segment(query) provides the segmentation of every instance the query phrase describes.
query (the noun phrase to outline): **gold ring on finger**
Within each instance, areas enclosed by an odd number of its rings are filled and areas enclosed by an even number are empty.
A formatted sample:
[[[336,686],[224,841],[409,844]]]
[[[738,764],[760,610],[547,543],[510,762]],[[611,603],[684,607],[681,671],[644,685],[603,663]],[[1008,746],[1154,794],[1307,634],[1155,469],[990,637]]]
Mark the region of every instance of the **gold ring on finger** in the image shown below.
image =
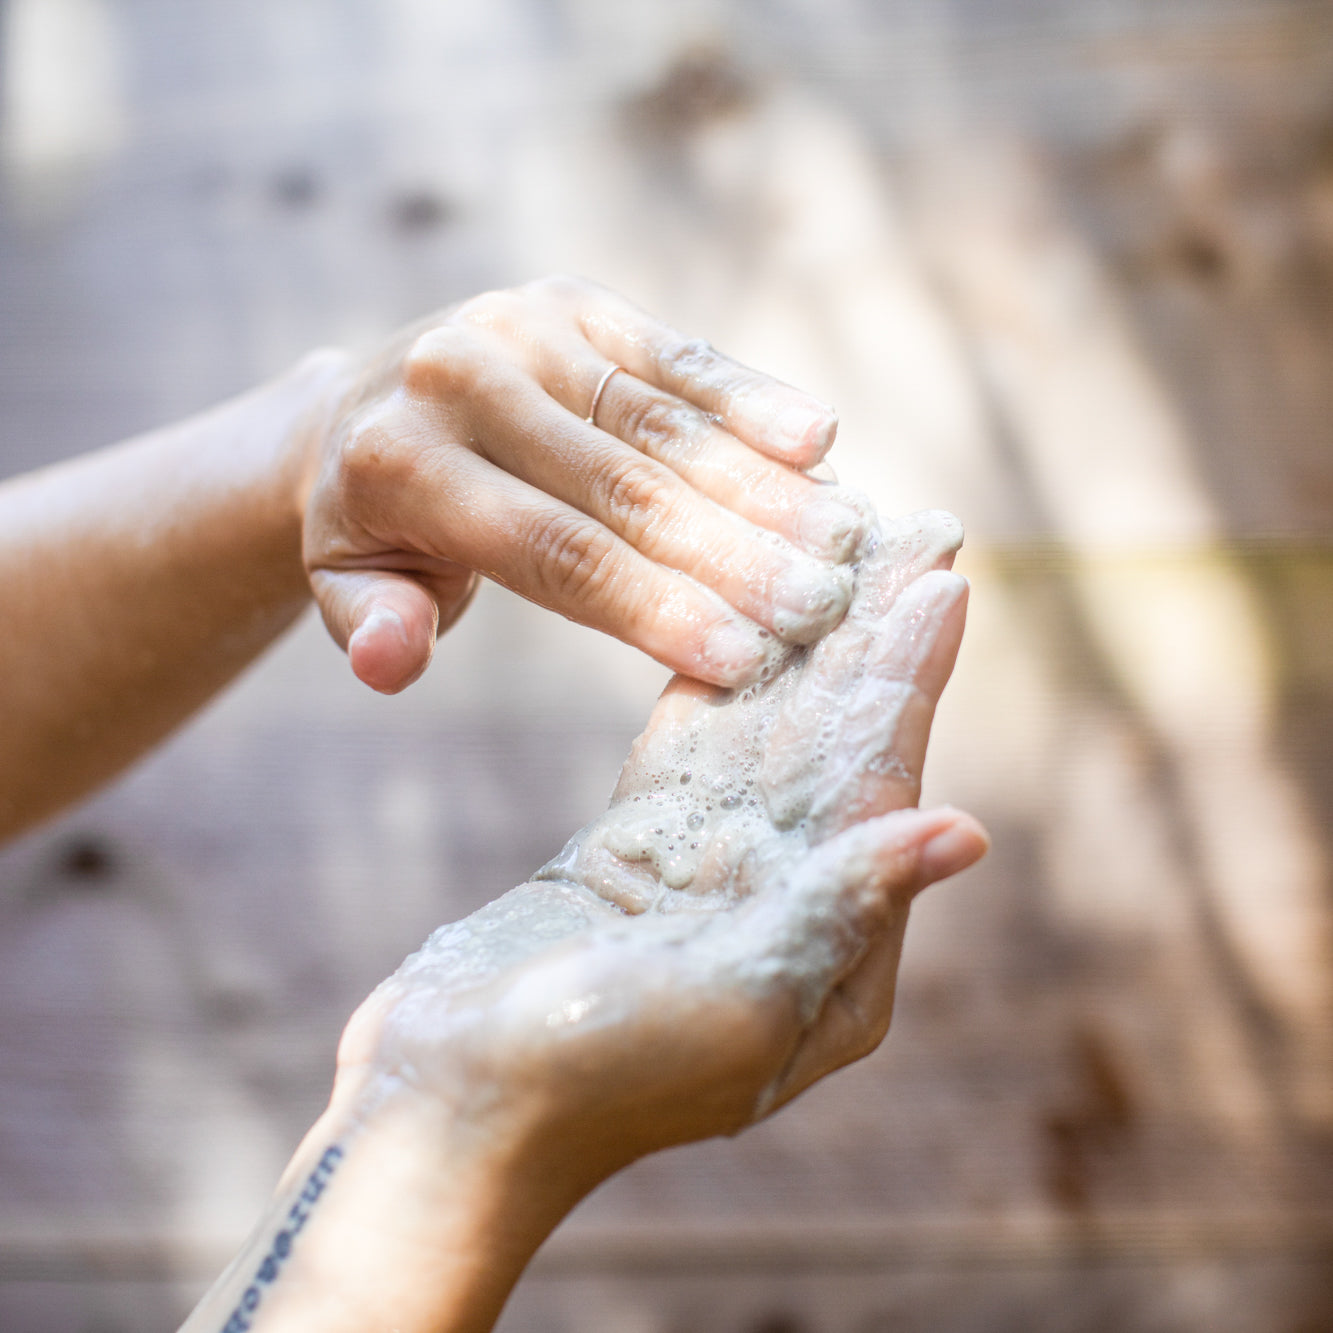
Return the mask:
[[[608,383],[615,373],[624,368],[612,362],[603,374],[597,385],[593,395],[588,413],[585,420],[588,424],[595,426],[596,413],[605,389]]]

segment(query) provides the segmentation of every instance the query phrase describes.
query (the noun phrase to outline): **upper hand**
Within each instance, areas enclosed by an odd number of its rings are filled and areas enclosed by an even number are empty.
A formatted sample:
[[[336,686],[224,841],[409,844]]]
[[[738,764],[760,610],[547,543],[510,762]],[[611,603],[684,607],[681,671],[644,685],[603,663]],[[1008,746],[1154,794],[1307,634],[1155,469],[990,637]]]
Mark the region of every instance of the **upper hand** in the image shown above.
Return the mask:
[[[850,494],[806,475],[830,447],[837,422],[828,407],[673,330],[612,293],[582,280],[558,278],[481,296],[407,331],[358,377],[335,411],[305,472],[304,559],[323,617],[362,680],[387,693],[401,689],[425,670],[438,632],[458,618],[481,573],[544,605],[634,644],[677,671],[717,685],[754,680],[782,642],[809,643],[837,622],[849,604],[851,581],[845,566],[866,534],[867,513]],[[592,424],[585,420],[607,370],[622,367],[603,385]]]

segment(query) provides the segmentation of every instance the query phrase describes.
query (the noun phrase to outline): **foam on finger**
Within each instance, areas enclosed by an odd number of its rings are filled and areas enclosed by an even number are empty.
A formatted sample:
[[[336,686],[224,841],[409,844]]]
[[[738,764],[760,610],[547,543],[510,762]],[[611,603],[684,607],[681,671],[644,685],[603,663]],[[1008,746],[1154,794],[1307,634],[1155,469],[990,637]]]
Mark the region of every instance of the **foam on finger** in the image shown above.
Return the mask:
[[[888,524],[858,569],[855,599],[847,619],[816,646],[783,650],[766,679],[746,688],[725,691],[678,679],[669,687],[643,736],[635,744],[608,812],[583,830],[537,876],[578,882],[630,913],[724,906],[747,897],[753,887],[850,823],[914,802],[930,718],[958,642],[950,613],[965,595],[966,581],[942,570],[961,540],[961,528],[952,516],[933,512]]]

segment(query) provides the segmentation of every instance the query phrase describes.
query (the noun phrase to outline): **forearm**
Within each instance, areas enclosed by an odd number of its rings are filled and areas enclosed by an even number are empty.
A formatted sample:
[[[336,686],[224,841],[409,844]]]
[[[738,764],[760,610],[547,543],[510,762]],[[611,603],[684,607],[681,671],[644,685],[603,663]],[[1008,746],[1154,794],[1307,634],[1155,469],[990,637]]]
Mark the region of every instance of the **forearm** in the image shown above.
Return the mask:
[[[309,358],[279,380],[189,421],[0,485],[0,837],[8,836],[91,790],[157,742],[237,674],[299,615],[309,596],[301,558],[300,475],[310,430],[318,428],[341,372],[342,358],[331,354]]]
[[[570,1204],[539,1188],[520,1188],[521,1168],[497,1136],[465,1126],[411,1095],[392,1094],[350,1114],[335,1103],[315,1125],[295,1155],[261,1221],[241,1251],[184,1325],[181,1333],[275,1333],[318,1328],[324,1333],[480,1333],[491,1328],[527,1261]]]

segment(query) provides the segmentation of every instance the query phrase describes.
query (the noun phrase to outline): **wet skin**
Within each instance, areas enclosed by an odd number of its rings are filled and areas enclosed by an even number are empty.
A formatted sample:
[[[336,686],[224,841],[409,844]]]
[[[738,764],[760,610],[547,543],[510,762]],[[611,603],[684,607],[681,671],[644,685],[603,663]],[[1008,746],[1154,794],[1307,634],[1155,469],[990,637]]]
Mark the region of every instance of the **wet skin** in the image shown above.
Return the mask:
[[[849,492],[809,474],[833,440],[833,412],[810,396],[730,360],[592,282],[554,277],[477,297],[428,318],[367,353],[330,350],[313,354],[274,381],[200,416],[0,485],[0,727],[10,764],[0,769],[0,837],[11,836],[94,789],[163,738],[246,667],[314,602],[362,682],[392,694],[425,671],[437,636],[462,614],[479,579],[485,575],[572,619],[616,636],[680,672],[727,687],[757,679],[779,643],[812,643],[841,618],[851,597],[850,563],[870,516]]]
[[[528,1260],[566,1213],[598,1183],[640,1155],[683,1142],[740,1130],[878,1044],[889,1027],[897,965],[911,897],[924,886],[970,865],[987,847],[983,829],[956,809],[915,810],[928,731],[961,638],[968,585],[948,570],[961,533],[949,515],[925,514],[887,525],[859,561],[854,599],[841,624],[813,647],[778,649],[763,684],[731,691],[678,675],[668,686],[628,759],[610,806],[529,882],[437,933],[360,1007],[345,1030],[331,1105],[303,1141],[254,1236],[187,1323],[188,1332],[225,1329],[482,1333],[491,1327]]]
[[[961,638],[968,585],[948,570],[962,532],[948,515],[926,514],[889,524],[860,563],[854,602],[842,624],[813,648],[787,650],[765,685],[729,692],[678,676],[669,684],[627,762],[609,807],[532,880],[462,921],[443,928],[371,997],[349,1026],[342,1053],[343,1070],[363,1078],[400,1077],[422,1095],[485,1115],[488,1133],[558,1137],[589,1185],[633,1158],[670,1144],[742,1128],[827,1072],[874,1049],[888,1028],[898,954],[909,901],[919,888],[980,856],[986,840],[975,822],[955,811],[914,812],[930,723]]]
[[[327,624],[361,678],[386,693],[401,689],[424,670],[435,636],[462,614],[480,573],[584,624],[613,633],[676,670],[728,687],[754,680],[767,658],[771,635],[789,643],[811,643],[839,620],[851,595],[847,560],[865,535],[869,512],[852,493],[808,475],[832,444],[837,418],[818,400],[728,359],[592,282],[559,276],[473,298],[406,331],[353,373],[307,463],[302,492],[304,558],[312,589]]]

